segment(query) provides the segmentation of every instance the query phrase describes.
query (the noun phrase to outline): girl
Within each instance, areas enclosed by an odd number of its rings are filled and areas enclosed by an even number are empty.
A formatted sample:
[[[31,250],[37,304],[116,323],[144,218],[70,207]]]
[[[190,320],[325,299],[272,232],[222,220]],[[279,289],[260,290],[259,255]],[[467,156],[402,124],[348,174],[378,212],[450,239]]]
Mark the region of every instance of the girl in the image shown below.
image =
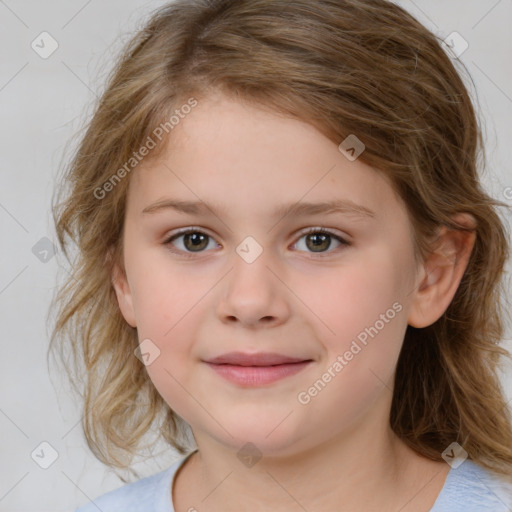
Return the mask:
[[[144,437],[153,427],[182,456],[170,468],[97,498],[78,511],[355,511],[506,511],[512,506],[512,422],[497,373],[503,355],[502,276],[509,249],[505,229],[495,208],[505,205],[487,196],[479,182],[477,161],[484,145],[470,97],[451,60],[434,35],[398,6],[385,0],[178,0],[159,10],[129,44],[114,71],[64,180],[61,200],[54,205],[57,234],[65,254],[70,240],[78,245],[74,275],[55,298],[60,307],[51,345],[62,354],[71,348],[73,383],[84,377],[84,429],[88,445],[99,460],[112,467],[128,468]]]

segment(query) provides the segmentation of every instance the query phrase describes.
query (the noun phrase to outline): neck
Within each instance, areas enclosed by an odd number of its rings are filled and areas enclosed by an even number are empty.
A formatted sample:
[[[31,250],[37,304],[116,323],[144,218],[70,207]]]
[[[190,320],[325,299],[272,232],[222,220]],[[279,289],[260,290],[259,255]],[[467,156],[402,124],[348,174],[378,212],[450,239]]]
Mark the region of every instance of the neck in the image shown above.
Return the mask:
[[[293,452],[278,455],[274,452],[265,454],[255,463],[256,459],[241,461],[238,456],[240,449],[215,441],[203,432],[194,432],[199,451],[187,461],[175,500],[176,510],[201,510],[212,512],[233,510],[244,511],[336,510],[342,512],[367,510],[417,512],[430,510],[444,483],[449,467],[445,462],[434,462],[420,456],[407,447],[389,428],[375,428],[379,423],[366,418],[352,427],[351,431],[332,436],[320,443],[298,449],[296,444]]]

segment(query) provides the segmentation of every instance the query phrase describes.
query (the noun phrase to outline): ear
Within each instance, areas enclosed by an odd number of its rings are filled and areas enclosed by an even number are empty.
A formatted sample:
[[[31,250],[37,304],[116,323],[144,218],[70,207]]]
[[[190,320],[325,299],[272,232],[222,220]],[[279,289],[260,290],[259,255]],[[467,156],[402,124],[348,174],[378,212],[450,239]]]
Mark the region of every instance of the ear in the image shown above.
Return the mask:
[[[113,267],[112,276],[112,284],[114,288],[120,310],[127,323],[132,327],[136,327],[136,322],[133,304],[132,295],[125,271],[119,262],[116,262]]]
[[[421,328],[426,327],[436,322],[444,313],[453,299],[467,267],[476,239],[476,221],[473,215],[462,213],[452,217],[455,222],[465,228],[471,229],[471,231],[452,229],[445,226],[441,228],[434,248],[422,266],[419,287],[415,290],[409,313],[408,322],[412,327]]]

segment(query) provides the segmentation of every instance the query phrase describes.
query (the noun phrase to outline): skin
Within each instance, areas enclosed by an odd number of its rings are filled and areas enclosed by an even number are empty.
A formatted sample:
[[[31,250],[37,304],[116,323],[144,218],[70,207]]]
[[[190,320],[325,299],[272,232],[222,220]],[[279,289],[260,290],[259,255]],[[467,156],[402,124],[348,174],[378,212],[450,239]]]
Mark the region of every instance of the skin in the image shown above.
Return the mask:
[[[197,107],[173,129],[168,145],[159,158],[142,162],[130,179],[123,242],[123,262],[116,267],[112,280],[123,316],[138,331],[139,341],[149,338],[161,353],[146,369],[152,381],[169,406],[190,424],[199,449],[178,472],[172,493],[176,511],[258,511],[429,511],[441,489],[450,466],[418,456],[393,434],[388,423],[396,363],[407,326],[424,327],[436,321],[448,307],[458,287],[474,243],[474,234],[442,229],[434,253],[420,264],[413,258],[412,227],[405,207],[383,174],[358,160],[349,161],[334,143],[308,124],[217,93],[201,99]],[[313,359],[313,363],[295,375],[265,386],[248,388],[226,381],[201,361],[234,350],[249,352],[272,352]],[[359,333],[371,326],[397,302],[402,308],[324,388],[306,404],[298,403],[297,394],[311,387],[350,346]],[[375,212],[373,218],[358,218],[346,214],[273,217],[270,212],[284,203],[325,201],[346,198]],[[149,214],[141,211],[164,197],[219,205],[225,210],[196,215],[165,209]],[[314,252],[304,230],[322,227],[334,233],[330,244],[321,245],[323,253]],[[264,251],[250,265],[235,250],[247,236],[253,237]],[[208,235],[200,253],[183,236],[165,243],[178,229],[189,227]],[[252,467],[245,466],[236,455],[248,441],[255,445],[263,457]],[[462,214],[456,220],[470,227],[474,219]],[[342,246],[334,236],[351,242]]]

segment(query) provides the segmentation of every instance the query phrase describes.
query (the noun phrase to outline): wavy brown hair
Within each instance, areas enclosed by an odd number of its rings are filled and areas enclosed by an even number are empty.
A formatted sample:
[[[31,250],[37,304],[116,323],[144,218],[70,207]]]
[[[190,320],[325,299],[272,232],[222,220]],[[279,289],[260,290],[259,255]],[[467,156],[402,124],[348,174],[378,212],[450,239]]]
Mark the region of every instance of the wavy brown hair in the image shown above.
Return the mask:
[[[84,398],[83,426],[88,445],[99,460],[113,467],[128,468],[150,429],[182,454],[191,448],[185,433],[188,426],[164,401],[151,382],[143,364],[132,354],[138,345],[137,330],[126,323],[119,309],[112,284],[113,263],[122,261],[122,239],[129,171],[101,199],[98,192],[168,118],[192,97],[198,101],[215,90],[310,123],[337,144],[353,133],[367,146],[360,159],[386,175],[406,205],[413,228],[416,257],[423,262],[440,225],[462,230],[452,219],[453,214],[466,211],[476,219],[476,241],[466,272],[448,309],[438,321],[424,329],[408,327],[397,366],[390,420],[394,432],[417,453],[436,461],[453,441],[458,441],[476,463],[505,475],[512,473],[512,425],[498,372],[508,353],[500,344],[504,330],[504,269],[509,253],[508,235],[497,208],[508,206],[485,193],[478,176],[485,163],[482,129],[467,88],[457,68],[466,69],[445,53],[438,38],[398,5],[382,0],[178,0],[157,10],[123,50],[61,182],[52,208],[59,242],[73,273],[57,292],[51,307],[59,307],[49,349],[65,360],[71,381]],[[164,147],[165,138],[146,158],[155,158]],[[73,259],[68,250],[70,241],[77,246]]]

